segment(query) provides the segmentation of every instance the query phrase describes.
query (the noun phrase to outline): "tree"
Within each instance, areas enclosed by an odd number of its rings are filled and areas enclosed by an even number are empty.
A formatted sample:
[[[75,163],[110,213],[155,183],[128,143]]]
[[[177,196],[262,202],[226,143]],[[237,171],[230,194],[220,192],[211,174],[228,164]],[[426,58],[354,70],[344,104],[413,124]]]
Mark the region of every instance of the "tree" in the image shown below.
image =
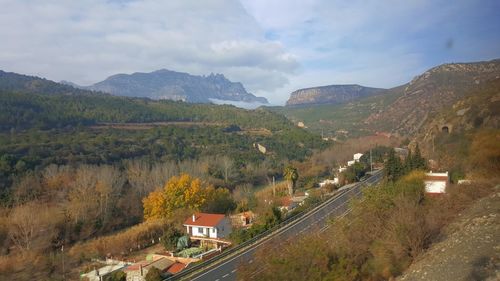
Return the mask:
[[[171,251],[175,251],[177,248],[177,244],[178,240],[183,234],[176,228],[172,225],[168,225],[166,228],[164,233],[161,239],[162,244],[166,250]]]
[[[298,172],[296,168],[290,165],[286,167],[284,171],[284,178],[288,181],[288,185],[289,195],[292,196],[294,191],[295,184],[299,177]]]
[[[389,150],[389,154],[386,162],[385,169],[386,176],[389,181],[394,181],[398,179],[402,174],[403,173],[402,168],[403,168],[400,159],[395,153],[394,149]]]
[[[420,149],[418,143],[417,144],[415,148],[414,156],[412,158],[412,168],[415,169],[425,169],[426,167],[426,162],[424,158],[422,157]]]
[[[122,271],[118,270],[110,274],[108,278],[106,279],[109,281],[126,281],[126,274]]]
[[[236,208],[236,204],[232,197],[228,189],[224,188],[214,188],[210,187],[206,189],[207,191],[207,198],[202,208],[201,208],[203,212],[223,214],[227,213],[234,210]]]
[[[200,179],[192,178],[187,174],[183,174],[179,177],[174,176],[167,182],[162,190],[151,192],[148,196],[143,199],[144,213],[144,217],[146,220],[151,219],[156,219],[169,217],[175,210],[182,209],[200,210],[207,198],[212,187],[203,187]]]
[[[145,277],[145,280],[148,281],[161,281],[162,279],[161,273],[159,269],[155,267],[151,267],[148,271]]]

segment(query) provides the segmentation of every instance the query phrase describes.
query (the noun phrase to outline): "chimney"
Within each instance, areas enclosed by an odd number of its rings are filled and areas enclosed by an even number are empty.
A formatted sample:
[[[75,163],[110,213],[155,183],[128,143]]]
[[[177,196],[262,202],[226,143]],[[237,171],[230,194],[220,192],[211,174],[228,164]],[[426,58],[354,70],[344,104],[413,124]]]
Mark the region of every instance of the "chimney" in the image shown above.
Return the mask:
[[[196,217],[194,213],[192,216],[192,221],[195,222],[196,221]]]

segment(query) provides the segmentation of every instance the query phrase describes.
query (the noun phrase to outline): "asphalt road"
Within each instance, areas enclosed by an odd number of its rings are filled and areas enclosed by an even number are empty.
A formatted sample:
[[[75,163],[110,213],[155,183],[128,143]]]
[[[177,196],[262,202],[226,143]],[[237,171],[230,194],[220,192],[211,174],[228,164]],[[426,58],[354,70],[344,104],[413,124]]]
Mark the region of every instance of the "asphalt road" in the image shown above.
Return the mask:
[[[359,196],[365,185],[361,183],[357,183],[343,187],[339,194],[332,198],[320,208],[315,209],[301,218],[279,230],[268,239],[265,238],[261,241],[257,242],[248,249],[227,260],[196,275],[190,280],[203,281],[231,281],[236,280],[237,272],[237,268],[240,263],[252,263],[254,251],[260,247],[268,246],[277,241],[282,241],[288,238],[313,231],[322,231],[327,226],[327,222],[330,217],[341,215],[348,211],[348,203],[351,198],[355,196]],[[379,181],[384,173],[380,172],[363,183],[372,184]]]

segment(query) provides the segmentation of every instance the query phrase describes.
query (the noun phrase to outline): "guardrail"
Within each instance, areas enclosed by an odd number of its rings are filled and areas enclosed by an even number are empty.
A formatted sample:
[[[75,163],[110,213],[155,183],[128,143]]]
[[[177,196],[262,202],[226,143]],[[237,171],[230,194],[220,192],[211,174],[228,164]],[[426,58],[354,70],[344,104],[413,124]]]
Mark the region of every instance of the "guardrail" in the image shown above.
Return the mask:
[[[347,192],[342,191],[340,194],[336,194],[322,202],[316,205],[311,206],[310,209],[304,211],[296,214],[287,218],[275,226],[238,245],[215,256],[201,263],[189,268],[187,268],[178,273],[163,280],[164,281],[172,281],[180,279],[212,265],[217,261],[221,260],[225,257],[235,254],[242,249],[253,244],[271,234],[292,223],[305,215],[310,213],[324,205],[328,204],[332,200],[339,197],[343,194]],[[364,184],[371,184],[374,183],[369,180],[375,178],[383,170],[379,170],[375,175],[367,179],[352,186],[353,187]]]

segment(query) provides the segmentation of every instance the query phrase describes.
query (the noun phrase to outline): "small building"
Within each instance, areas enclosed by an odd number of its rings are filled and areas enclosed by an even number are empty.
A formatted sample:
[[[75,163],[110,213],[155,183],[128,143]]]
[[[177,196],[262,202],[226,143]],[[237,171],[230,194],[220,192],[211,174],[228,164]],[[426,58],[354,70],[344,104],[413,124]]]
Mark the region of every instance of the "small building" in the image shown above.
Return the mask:
[[[339,173],[343,173],[342,172],[347,170],[347,167],[344,167],[340,166],[338,170]]]
[[[351,160],[347,162],[347,166],[349,166],[349,167],[355,164],[355,160]]]
[[[247,212],[244,212],[233,215],[230,216],[232,225],[234,226],[247,228],[251,226],[254,220],[255,216],[255,214],[254,213],[250,211],[245,211]]]
[[[221,214],[197,213],[186,219],[183,225],[186,227],[186,232],[192,237],[219,238],[223,238],[228,236],[231,232],[231,224],[229,219],[225,215]]]
[[[162,274],[162,275],[167,276],[167,272],[170,267],[176,263],[176,262],[170,259],[164,258],[159,258],[152,261],[146,261],[148,260],[138,262],[127,267],[123,270],[127,274],[126,281],[144,281],[147,274],[153,267],[157,268]]]
[[[333,180],[329,179],[327,179],[319,183],[319,187],[323,187],[327,185],[335,185],[339,184],[339,178],[337,177],[336,176]]]
[[[364,155],[361,153],[357,153],[353,155],[353,158],[354,162],[359,162],[361,157]]]
[[[435,173],[431,172],[425,174],[425,178],[424,180],[426,193],[433,194],[442,194],[446,193],[446,189],[449,183],[449,177],[448,172],[440,173]]]

